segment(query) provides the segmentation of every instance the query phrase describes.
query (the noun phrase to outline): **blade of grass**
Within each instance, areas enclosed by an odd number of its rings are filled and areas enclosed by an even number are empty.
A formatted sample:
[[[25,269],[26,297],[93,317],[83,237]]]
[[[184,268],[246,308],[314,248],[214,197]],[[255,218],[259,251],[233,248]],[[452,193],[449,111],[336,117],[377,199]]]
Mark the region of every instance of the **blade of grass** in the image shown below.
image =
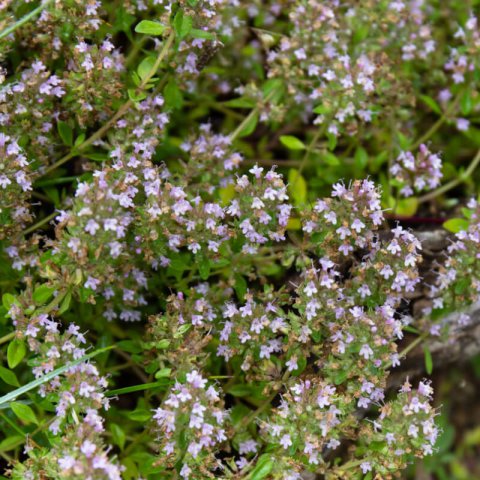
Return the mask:
[[[11,25],[3,30],[0,34],[0,39],[4,38],[13,32],[18,28],[24,24],[31,20],[48,6],[54,0],[45,0],[42,4],[37,7],[16,22]]]
[[[166,386],[165,382],[158,381],[154,382],[143,384],[112,390],[105,392],[105,395],[109,397],[111,396],[125,394],[145,390],[162,386]]]
[[[114,345],[99,349],[85,355],[78,359],[50,372],[47,374],[1,397],[0,398],[0,407],[5,404],[13,401],[27,392],[36,388],[68,370],[73,367],[111,349],[115,348]]]

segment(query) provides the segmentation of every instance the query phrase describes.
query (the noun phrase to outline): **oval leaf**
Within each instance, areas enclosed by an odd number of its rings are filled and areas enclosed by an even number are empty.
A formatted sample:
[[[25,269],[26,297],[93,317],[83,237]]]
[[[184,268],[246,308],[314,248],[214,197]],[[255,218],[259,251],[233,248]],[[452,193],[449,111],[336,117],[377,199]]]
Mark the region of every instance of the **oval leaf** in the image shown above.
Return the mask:
[[[292,150],[302,150],[307,149],[305,145],[301,140],[294,136],[288,135],[282,135],[284,136],[280,136],[280,142],[289,149]]]
[[[4,367],[0,366],[0,377],[3,381],[9,385],[16,387],[20,386],[19,382],[14,372]]]
[[[249,476],[250,480],[261,480],[265,478],[269,475],[272,470],[274,465],[274,461],[273,457],[269,454],[262,454],[259,458],[255,467]]]
[[[443,223],[443,227],[447,230],[453,233],[457,233],[461,231],[467,230],[469,226],[469,224],[468,220],[460,218],[452,218],[454,219],[450,219]]]
[[[162,35],[166,28],[164,25],[158,22],[147,20],[143,20],[135,27],[135,31],[138,33],[152,35],[157,36]]]
[[[15,338],[15,339],[11,341],[8,347],[7,352],[7,361],[9,368],[13,369],[21,362],[24,357],[26,353],[26,348],[25,343],[21,340]]]
[[[38,425],[38,420],[34,412],[31,407],[22,403],[18,402],[11,402],[10,407],[16,416],[21,420],[26,423],[33,423]]]

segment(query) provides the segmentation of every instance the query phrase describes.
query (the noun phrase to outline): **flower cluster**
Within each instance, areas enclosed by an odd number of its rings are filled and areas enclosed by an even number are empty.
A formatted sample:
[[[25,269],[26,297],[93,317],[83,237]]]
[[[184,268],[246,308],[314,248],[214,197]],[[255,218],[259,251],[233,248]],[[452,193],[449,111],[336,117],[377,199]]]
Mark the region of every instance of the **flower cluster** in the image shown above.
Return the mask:
[[[91,0],[75,1],[53,1],[43,10],[34,24],[27,24],[25,29],[16,31],[17,41],[20,45],[38,52],[44,61],[51,61],[70,54],[76,38],[82,38],[93,39],[96,33],[104,22],[100,16],[102,9],[101,3],[97,0]]]
[[[109,152],[114,165],[93,172],[93,182],[79,182],[75,195],[75,199],[70,210],[59,212],[56,229],[57,239],[48,243],[52,246],[52,262],[61,267],[64,281],[68,284],[79,282],[83,284],[84,294],[86,298],[99,291],[107,302],[104,316],[110,320],[118,316],[112,308],[117,300],[121,306],[120,318],[127,320],[139,320],[139,312],[131,308],[146,303],[140,291],[146,287],[146,274],[137,264],[141,253],[140,238],[131,230],[135,219],[134,200],[143,193],[154,191],[161,178],[161,172],[150,163],[154,151],[169,117],[162,112],[163,98],[159,96],[144,100],[129,117],[118,122],[116,141],[123,146],[116,146]]]
[[[401,50],[403,60],[424,59],[434,51],[435,44],[430,27],[420,6],[409,7],[403,2],[374,2],[375,10],[371,4],[360,5],[355,2],[321,1],[297,2],[290,11],[291,31],[279,41],[278,48],[269,52],[269,77],[286,79],[291,97],[308,112],[312,110],[319,115],[315,123],[325,123],[328,132],[336,136],[341,130],[356,131],[358,121],[369,122],[381,112],[378,107],[389,98],[408,104],[409,83],[398,80],[404,76],[395,65],[393,59]],[[356,30],[352,23],[361,21],[365,30]]]
[[[441,312],[448,313],[452,310],[463,312],[471,305],[480,301],[480,272],[478,267],[480,236],[480,203],[472,198],[467,205],[468,209],[464,210],[468,217],[462,229],[455,236],[455,240],[447,247],[447,256],[444,262],[438,266],[438,271],[436,282],[430,287],[430,296],[432,300],[432,304],[424,309],[424,315],[435,314]],[[458,319],[460,324],[468,323],[470,319],[468,314],[462,313]],[[440,327],[445,327],[447,331],[453,326],[436,324],[431,329],[438,333]]]
[[[51,162],[52,155],[56,150],[55,145],[62,143],[55,127],[61,111],[59,104],[66,92],[64,80],[47,69],[46,65],[42,61],[38,60],[31,64],[30,68],[23,70],[18,80],[4,85],[0,89],[0,125],[8,134],[17,138],[22,138],[28,131],[30,135],[27,150],[27,157],[38,160],[44,165]]]
[[[369,249],[375,241],[374,231],[383,223],[384,219],[380,201],[380,191],[372,181],[367,180],[357,181],[347,186],[339,182],[333,186],[332,198],[322,199],[317,200],[312,210],[302,211],[302,227],[307,239],[310,239],[315,246],[314,250],[320,257],[326,254],[334,259],[340,256],[345,257],[352,255],[354,251],[361,249]],[[323,245],[328,245],[329,249],[325,249]]]
[[[49,424],[49,431],[53,435],[52,442],[53,448],[48,456],[44,455],[44,450],[35,445],[27,445],[26,449],[29,459],[23,464],[17,464],[12,475],[13,478],[37,478],[38,472],[46,468],[60,477],[81,478],[91,475],[96,478],[120,479],[121,468],[114,459],[109,458],[108,451],[103,444],[101,435],[105,430],[101,411],[109,409],[109,401],[104,392],[107,386],[107,380],[100,373],[96,365],[84,358],[86,354],[86,337],[73,322],[65,329],[56,321],[43,313],[26,314],[25,303],[39,303],[38,291],[46,292],[41,287],[28,296],[28,292],[12,301],[8,313],[16,328],[17,342],[25,342],[34,356],[32,362],[34,376],[39,379],[61,367],[70,366],[47,382],[41,383],[38,394],[55,403],[55,418]],[[73,417],[76,423],[72,428],[68,421],[68,417]],[[64,302],[68,297],[56,292]]]
[[[434,421],[436,413],[431,404],[433,390],[428,382],[421,381],[415,391],[407,380],[401,388],[397,398],[381,406],[379,417],[363,429],[362,434],[364,443],[368,446],[374,443],[382,448],[369,449],[359,468],[365,473],[373,471],[381,475],[387,475],[406,467],[408,463],[408,458],[412,455],[421,458],[432,453],[439,434],[439,430]]]
[[[282,176],[273,169],[264,174],[262,167],[255,166],[250,171],[254,177],[251,181],[245,174],[239,177],[236,182],[235,188],[239,198],[233,199],[227,208],[227,213],[236,219],[234,225],[240,229],[247,241],[242,250],[247,253],[255,253],[258,246],[265,244],[269,241],[278,242],[285,240],[285,232],[292,208],[288,202],[288,197]]]
[[[0,214],[1,221],[0,228],[0,241],[8,237],[11,241],[14,236],[19,233],[32,218],[29,201],[32,188],[32,174],[29,163],[22,149],[16,140],[7,135],[0,133]]]
[[[95,412],[89,412],[85,418],[85,423],[75,428],[70,427],[61,441],[55,444],[49,449],[32,445],[27,440],[26,452],[28,456],[24,463],[17,463],[11,473],[11,479],[16,480],[34,480],[47,473],[50,478],[66,478],[78,480],[89,478],[94,479],[121,480],[124,467],[108,457],[108,452],[101,441],[97,430],[90,425],[98,421],[97,417]]]
[[[200,134],[181,144],[181,149],[188,157],[188,169],[186,173],[189,177],[196,178],[216,184],[220,183],[224,187],[233,181],[231,174],[239,168],[243,159],[242,155],[237,152],[231,152],[231,138],[227,135],[223,135],[213,132],[211,124],[202,124],[199,129]]]
[[[173,467],[178,447],[185,444],[185,453],[181,461],[180,475],[183,479],[196,478],[200,475],[204,475],[216,463],[212,453],[213,448],[227,439],[224,425],[227,414],[223,407],[219,392],[213,385],[207,386],[208,382],[196,369],[186,373],[185,381],[177,382],[165,399],[162,406],[155,410],[154,416],[160,449],[166,461],[166,467]]]
[[[275,303],[273,298],[268,299],[265,303],[256,302],[252,294],[247,294],[243,305],[239,307],[232,303],[226,303],[223,309],[224,326],[219,333],[220,342],[216,354],[228,360],[237,354],[242,360],[241,369],[247,372],[253,369],[256,372],[263,370],[261,361],[270,360],[274,356],[283,353],[284,349],[282,336],[288,332],[288,326],[285,315]]]
[[[420,192],[426,190],[431,190],[439,186],[443,176],[442,171],[442,162],[439,156],[430,152],[426,145],[420,144],[418,155],[414,156],[410,151],[402,151],[390,168],[390,172],[398,183],[400,187],[400,195],[407,197],[411,196],[416,192]]]
[[[34,365],[32,370],[35,377],[39,378],[70,362],[76,363],[67,370],[50,381],[41,385],[40,390],[40,396],[57,397],[56,417],[48,429],[56,435],[64,429],[66,417],[71,414],[81,415],[92,412],[84,418],[95,418],[95,422],[91,426],[99,432],[103,431],[102,420],[97,414],[93,415],[97,410],[109,408],[109,402],[103,392],[107,385],[106,378],[102,377],[95,365],[86,361],[79,363],[78,362],[86,353],[85,345],[87,341],[78,326],[72,323],[62,332],[61,325],[46,314],[41,314],[30,317],[24,315],[22,307],[16,303],[12,303],[9,313],[18,332],[25,340],[29,348],[35,355]]]
[[[108,37],[99,45],[90,45],[82,40],[76,45],[68,66],[69,70],[65,85],[68,92],[64,100],[65,108],[77,112],[77,121],[81,127],[94,123],[99,120],[106,120],[112,115],[114,103],[121,97],[121,73],[124,69],[123,57]]]

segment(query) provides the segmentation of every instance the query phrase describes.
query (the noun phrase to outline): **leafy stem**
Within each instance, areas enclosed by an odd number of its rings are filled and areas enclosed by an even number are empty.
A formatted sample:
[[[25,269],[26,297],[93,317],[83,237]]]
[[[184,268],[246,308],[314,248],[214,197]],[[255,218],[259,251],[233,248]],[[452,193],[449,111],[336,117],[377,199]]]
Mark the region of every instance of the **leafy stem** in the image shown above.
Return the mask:
[[[67,154],[49,167],[44,172],[44,175],[54,170],[68,161],[72,158],[78,156],[82,151],[104,136],[107,132],[120,118],[124,116],[135,103],[133,100],[129,99],[122,105],[113,117],[109,120],[98,130],[83,142],[72,150]],[[154,64],[137,89],[142,92],[156,73],[159,67],[168,54],[173,43],[175,36],[174,32],[172,31],[165,42]]]

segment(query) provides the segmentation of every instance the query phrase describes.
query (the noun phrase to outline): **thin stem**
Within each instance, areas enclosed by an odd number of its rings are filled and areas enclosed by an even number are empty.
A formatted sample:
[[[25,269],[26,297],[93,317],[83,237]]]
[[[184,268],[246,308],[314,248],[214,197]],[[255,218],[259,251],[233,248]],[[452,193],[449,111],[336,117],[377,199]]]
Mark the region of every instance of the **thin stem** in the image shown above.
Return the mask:
[[[53,0],[44,0],[43,3],[16,22],[3,30],[0,34],[0,39],[5,37],[12,33],[18,28],[31,20],[37,15],[45,9]]]
[[[460,98],[460,93],[454,100],[445,111],[443,114],[431,128],[412,145],[411,149],[414,150],[418,148],[421,144],[426,142],[432,135],[434,135],[445,122],[453,111],[454,111],[458,103]]]
[[[30,227],[26,229],[22,232],[22,235],[26,235],[33,232],[47,223],[58,215],[58,212],[54,212],[49,215],[45,217],[35,224]]]
[[[406,357],[410,351],[411,351],[416,347],[424,340],[429,336],[429,332],[425,332],[420,335],[398,354],[399,358]],[[385,366],[385,370],[391,367],[393,362],[389,361]]]
[[[431,200],[441,195],[454,188],[468,179],[478,166],[480,162],[480,149],[475,156],[472,161],[463,174],[444,185],[435,190],[424,195],[418,198],[418,203],[423,203],[427,201]]]
[[[150,389],[165,386],[165,383],[159,381],[155,382],[147,383],[144,384],[112,390],[105,392],[105,395],[109,397],[112,396],[120,395]]]
[[[15,337],[16,333],[15,331],[11,332],[12,333],[7,334],[0,338],[0,345],[8,342]]]
[[[245,127],[255,116],[259,114],[260,109],[260,105],[258,105],[252,109],[248,116],[244,118],[244,119],[240,124],[230,136],[230,141],[232,142],[237,139],[239,135]],[[272,90],[265,98],[262,103],[268,102],[273,96],[276,92],[276,90]]]
[[[25,437],[26,435],[26,433],[14,422],[5,414],[4,413],[0,413],[0,417],[4,419],[4,421],[8,423],[15,431]]]
[[[129,99],[122,105],[113,117],[96,132],[87,139],[81,144],[45,170],[44,175],[54,170],[76,156],[82,151],[96,141],[103,137],[108,130],[127,112],[134,103],[133,101]],[[154,64],[137,89],[143,90],[157,72],[160,65],[168,53],[174,40],[175,36],[174,32],[172,31],[167,39]]]
[[[310,154],[314,149],[318,141],[323,134],[325,130],[325,126],[327,122],[326,121],[323,125],[318,128],[315,134],[310,143],[307,147],[304,155],[301,161],[298,171],[297,175],[292,186],[293,187],[296,183],[298,179],[301,175],[306,165],[308,158]]]
[[[248,116],[244,118],[244,119],[236,129],[230,136],[230,140],[232,141],[236,140],[239,135],[248,123],[257,115],[258,115],[259,110],[258,106],[251,110],[251,111]]]
[[[363,463],[363,460],[351,460],[343,465],[336,467],[335,470],[340,471],[344,471],[349,470],[353,468],[357,467]]]
[[[125,60],[125,64],[128,68],[133,61],[136,57],[138,53],[141,49],[148,39],[148,37],[146,36],[142,36],[137,42],[133,44],[133,48],[132,49],[129,53]]]
[[[255,418],[269,407],[276,396],[282,388],[284,383],[290,376],[290,372],[286,371],[282,377],[281,382],[275,386],[272,394],[268,397],[265,400],[258,408],[242,419],[242,421],[233,429],[236,431],[249,425]]]
[[[295,160],[288,160],[278,159],[280,160],[272,159],[245,159],[242,163],[246,165],[257,165],[268,166],[289,167],[298,167],[301,165],[301,161]]]

